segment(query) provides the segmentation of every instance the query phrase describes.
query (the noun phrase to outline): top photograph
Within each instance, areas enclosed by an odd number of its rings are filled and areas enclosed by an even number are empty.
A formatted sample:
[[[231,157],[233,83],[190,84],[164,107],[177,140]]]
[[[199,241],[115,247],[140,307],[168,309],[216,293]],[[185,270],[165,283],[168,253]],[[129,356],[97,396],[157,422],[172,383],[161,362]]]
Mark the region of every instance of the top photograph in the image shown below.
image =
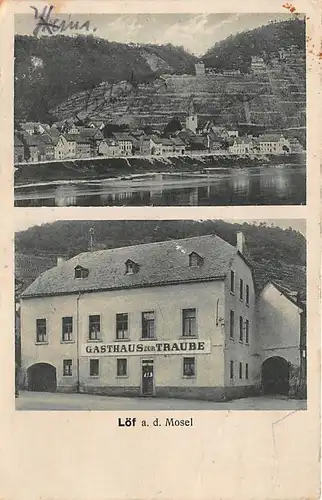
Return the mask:
[[[15,207],[117,206],[235,206],[258,205],[306,205],[306,16],[297,13],[255,14],[61,14],[52,5],[39,9],[30,6],[30,14],[15,14],[14,73],[14,174]]]

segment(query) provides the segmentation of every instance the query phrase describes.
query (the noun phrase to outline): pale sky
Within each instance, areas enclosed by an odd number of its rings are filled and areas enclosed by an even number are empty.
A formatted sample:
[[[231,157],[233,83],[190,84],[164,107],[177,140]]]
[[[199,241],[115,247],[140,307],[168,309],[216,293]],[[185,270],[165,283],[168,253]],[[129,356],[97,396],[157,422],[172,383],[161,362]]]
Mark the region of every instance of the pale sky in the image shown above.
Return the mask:
[[[183,14],[104,14],[72,15],[71,18],[74,22],[79,21],[80,25],[89,20],[91,29],[88,33],[112,41],[127,43],[145,43],[182,45],[190,52],[198,56],[202,55],[217,42],[231,35],[267,24],[271,21],[283,21],[292,18],[291,14],[274,13],[250,14],[239,13],[233,14]],[[15,16],[15,32],[19,34],[32,35],[37,22],[33,12],[29,14],[20,14]],[[67,20],[69,15],[57,14],[52,14],[51,19]],[[73,31],[65,31],[63,35],[72,35]]]
[[[41,213],[44,209],[43,207],[40,212],[38,211],[34,212],[35,209],[19,211],[18,215],[15,219],[15,231],[23,231],[32,226],[55,222],[57,220],[64,220],[64,217],[58,218],[55,210],[45,209],[46,213]],[[285,229],[289,228],[289,227],[302,233],[305,238],[306,232],[306,223],[305,219],[264,219],[248,220],[230,219],[232,220],[223,219],[227,222],[232,223],[246,223],[259,225],[261,222],[265,222],[267,226],[273,225]]]

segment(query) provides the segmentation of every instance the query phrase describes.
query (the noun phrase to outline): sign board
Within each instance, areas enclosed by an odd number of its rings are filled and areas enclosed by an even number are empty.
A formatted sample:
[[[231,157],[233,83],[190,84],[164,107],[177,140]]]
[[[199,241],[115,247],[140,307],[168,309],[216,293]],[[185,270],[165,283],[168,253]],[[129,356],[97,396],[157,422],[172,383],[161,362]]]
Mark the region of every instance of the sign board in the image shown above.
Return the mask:
[[[192,339],[194,340],[164,341],[156,341],[134,342],[116,342],[108,344],[100,343],[87,343],[82,345],[81,356],[119,356],[120,354],[128,356],[133,355],[143,355],[147,354],[152,355],[170,355],[178,354],[182,355],[209,354],[211,351],[211,345],[210,340],[206,340]]]

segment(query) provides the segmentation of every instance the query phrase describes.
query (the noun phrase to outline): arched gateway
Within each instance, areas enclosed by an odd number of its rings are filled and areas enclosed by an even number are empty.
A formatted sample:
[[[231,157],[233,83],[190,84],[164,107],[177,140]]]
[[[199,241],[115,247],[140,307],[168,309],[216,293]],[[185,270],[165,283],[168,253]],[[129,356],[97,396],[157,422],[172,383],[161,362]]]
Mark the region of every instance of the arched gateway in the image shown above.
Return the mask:
[[[264,394],[276,394],[289,395],[289,364],[284,358],[275,356],[267,359],[263,362],[262,367],[261,373],[262,387]]]
[[[28,389],[32,391],[37,391],[52,392],[56,391],[57,386],[56,373],[56,369],[54,366],[47,363],[38,363],[29,367],[27,371]]]

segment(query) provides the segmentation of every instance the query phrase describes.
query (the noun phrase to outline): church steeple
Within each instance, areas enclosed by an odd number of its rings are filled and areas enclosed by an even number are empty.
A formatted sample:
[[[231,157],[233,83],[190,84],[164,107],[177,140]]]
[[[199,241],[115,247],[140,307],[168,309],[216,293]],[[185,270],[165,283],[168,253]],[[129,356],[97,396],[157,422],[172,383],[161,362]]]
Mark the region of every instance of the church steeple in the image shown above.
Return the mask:
[[[186,129],[188,129],[195,133],[196,133],[198,124],[198,118],[195,108],[193,100],[191,99],[189,103],[189,106],[188,115],[186,118]]]

